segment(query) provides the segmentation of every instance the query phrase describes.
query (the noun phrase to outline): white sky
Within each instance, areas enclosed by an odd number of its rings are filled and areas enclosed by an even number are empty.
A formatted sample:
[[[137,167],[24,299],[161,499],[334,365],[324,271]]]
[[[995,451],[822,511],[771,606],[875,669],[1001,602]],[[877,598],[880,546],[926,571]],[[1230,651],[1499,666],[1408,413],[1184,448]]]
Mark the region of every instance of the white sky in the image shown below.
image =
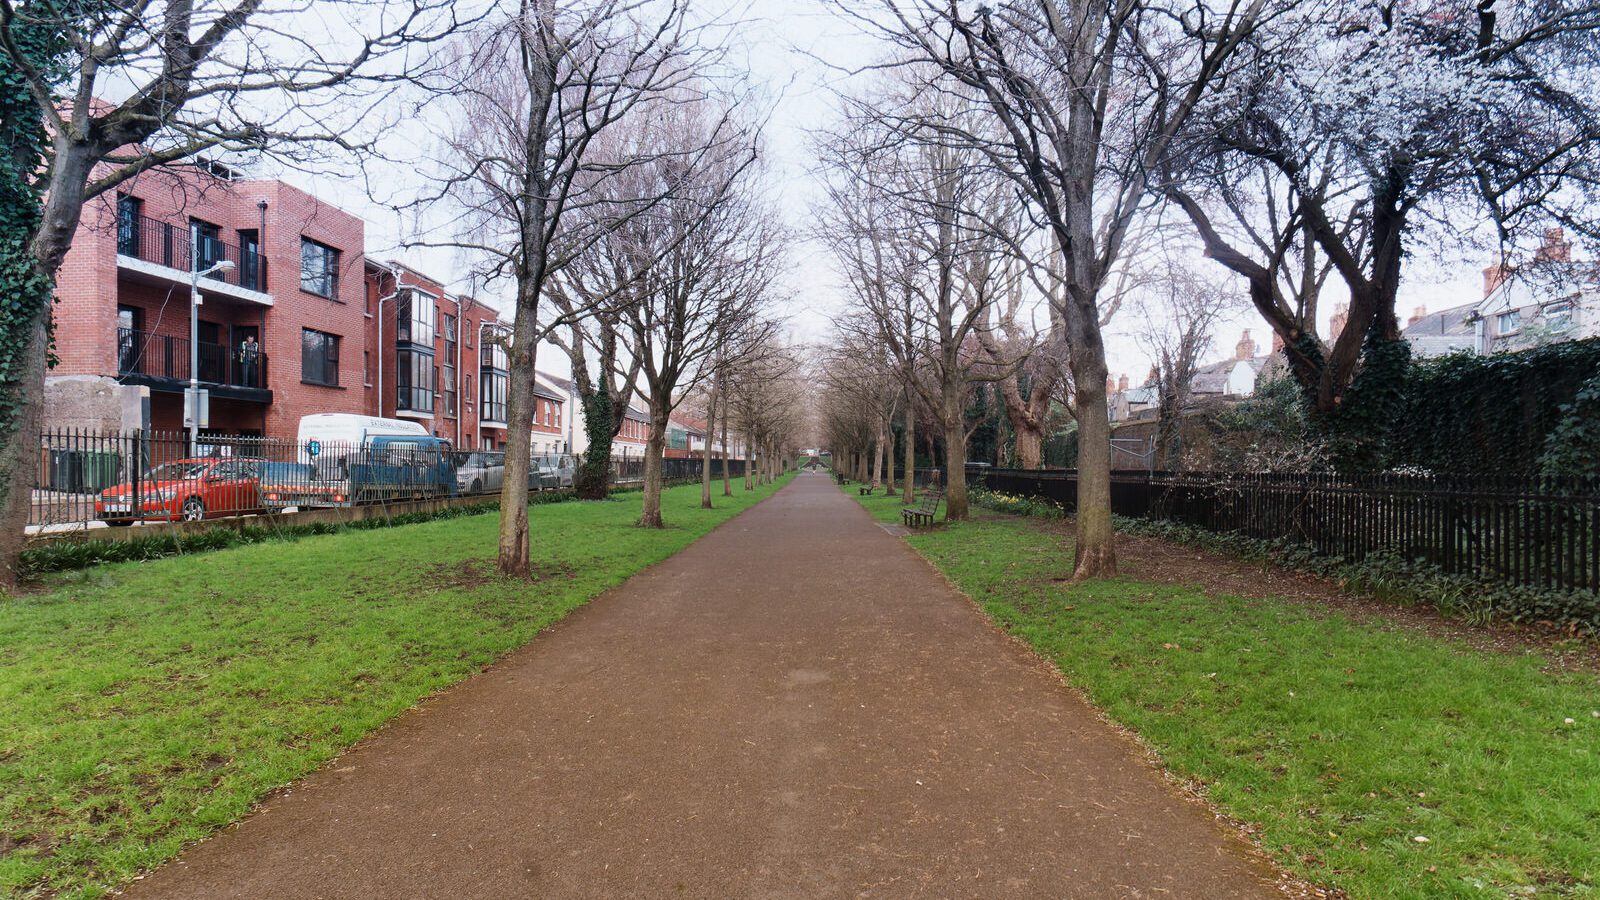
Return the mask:
[[[847,81],[842,71],[866,64],[879,52],[879,47],[816,0],[708,0],[697,7],[703,15],[729,10],[738,20],[733,57],[748,66],[752,80],[773,98],[774,110],[766,137],[772,188],[791,227],[802,233],[816,192],[807,147],[812,128],[833,118],[833,92]],[[473,288],[459,278],[468,268],[449,251],[430,248],[401,248],[411,228],[398,215],[369,200],[359,179],[309,175],[293,171],[275,174],[367,220],[367,256],[382,260],[395,258],[465,292]],[[825,252],[813,242],[799,240],[791,249],[789,287],[793,299],[787,312],[792,339],[816,342],[827,337],[829,316],[850,302]],[[1417,305],[1433,311],[1477,300],[1481,295],[1481,270],[1487,259],[1461,258],[1443,264],[1420,252],[1408,260],[1408,282],[1403,286],[1399,307],[1402,324]],[[1144,324],[1136,310],[1125,307],[1105,329],[1108,363],[1112,375],[1127,374],[1135,385],[1141,382],[1151,364],[1133,336]],[[1207,362],[1231,355],[1242,330],[1248,328],[1264,353],[1271,331],[1249,307],[1240,282],[1241,310],[1218,328]],[[565,357],[552,347],[540,350],[539,368],[563,375],[568,369]],[[509,308],[502,289],[473,293],[501,309]],[[1322,303],[1323,327],[1339,301],[1331,288]],[[1195,270],[1222,275],[1221,267],[1196,255]],[[418,177],[414,170],[392,172],[396,184]]]

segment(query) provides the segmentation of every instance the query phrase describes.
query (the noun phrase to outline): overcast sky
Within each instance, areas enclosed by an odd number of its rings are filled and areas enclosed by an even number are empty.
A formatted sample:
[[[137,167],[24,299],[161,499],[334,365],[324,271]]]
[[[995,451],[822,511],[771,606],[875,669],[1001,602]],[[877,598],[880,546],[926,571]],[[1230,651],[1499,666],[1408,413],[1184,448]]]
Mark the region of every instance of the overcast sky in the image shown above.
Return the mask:
[[[816,194],[808,148],[811,131],[833,119],[835,92],[848,87],[848,72],[870,62],[880,52],[878,46],[816,0],[704,0],[697,8],[702,16],[730,11],[740,19],[732,51],[775,103],[766,139],[772,187],[792,228],[803,232]],[[410,223],[367,198],[364,185],[355,179],[282,172],[282,178],[367,219],[367,255],[380,260],[397,259],[463,292],[474,288],[460,279],[468,267],[450,251],[402,246],[415,232]],[[789,288],[794,299],[787,311],[793,339],[808,342],[826,339],[830,316],[850,302],[825,252],[811,241],[795,242],[789,262]],[[1489,261],[1471,256],[1444,264],[1420,253],[1407,263],[1410,279],[1403,288],[1399,307],[1402,323],[1416,305],[1433,311],[1474,301],[1481,297],[1481,270]],[[1134,337],[1146,324],[1133,308],[1124,308],[1105,329],[1110,372],[1129,375],[1135,385],[1141,382],[1151,363]],[[1207,362],[1231,355],[1243,329],[1249,329],[1264,353],[1270,330],[1248,307],[1240,281],[1241,309],[1219,328]],[[540,351],[539,368],[559,374],[567,373],[567,362],[553,347]],[[507,287],[476,293],[492,305],[508,310]],[[1194,254],[1193,266],[1223,278],[1221,267]],[[1330,293],[1322,303],[1323,328],[1339,299]],[[394,171],[394,184],[418,177],[414,171]]]

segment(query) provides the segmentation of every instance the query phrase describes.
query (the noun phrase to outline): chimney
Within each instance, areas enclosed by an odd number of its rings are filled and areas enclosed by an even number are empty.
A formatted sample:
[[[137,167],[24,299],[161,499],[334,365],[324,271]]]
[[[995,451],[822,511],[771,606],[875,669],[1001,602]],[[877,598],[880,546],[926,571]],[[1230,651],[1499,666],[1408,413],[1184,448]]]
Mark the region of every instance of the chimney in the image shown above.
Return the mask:
[[[1275,329],[1272,334],[1271,347],[1271,354],[1277,355],[1283,352],[1285,345],[1283,338]]]
[[[1507,280],[1511,272],[1511,268],[1505,264],[1504,255],[1500,255],[1495,263],[1483,269],[1483,293],[1485,298],[1491,294],[1502,284]]]
[[[1334,314],[1330,319],[1329,338],[1330,342],[1338,340],[1348,320],[1348,304],[1341,304],[1336,307]]]
[[[1570,262],[1571,254],[1571,243],[1564,238],[1564,229],[1560,227],[1552,227],[1545,229],[1543,236],[1543,242],[1539,250],[1534,254],[1534,260],[1540,262]]]
[[[1255,355],[1256,343],[1250,338],[1250,329],[1244,329],[1240,340],[1236,345],[1236,360],[1246,360],[1251,358]]]
[[[1408,321],[1407,327],[1412,327],[1426,317],[1426,311],[1425,307],[1420,305],[1414,308],[1413,314]]]
[[[1152,386],[1157,384],[1159,380],[1159,371],[1156,366],[1152,366],[1148,374],[1145,386]]]
[[[1106,391],[1108,395],[1114,394],[1116,391],[1116,383],[1113,377],[1108,374],[1106,381]]]
[[[1122,374],[1119,379],[1118,384],[1118,391],[1126,391],[1129,389],[1130,383],[1129,377],[1125,374]]]

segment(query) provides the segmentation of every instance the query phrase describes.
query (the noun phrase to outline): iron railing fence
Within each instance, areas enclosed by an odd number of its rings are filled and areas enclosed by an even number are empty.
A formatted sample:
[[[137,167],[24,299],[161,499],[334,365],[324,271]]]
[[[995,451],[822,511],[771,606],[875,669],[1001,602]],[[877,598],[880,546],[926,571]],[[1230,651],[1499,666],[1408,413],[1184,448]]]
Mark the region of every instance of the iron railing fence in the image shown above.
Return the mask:
[[[117,328],[119,376],[133,375],[174,382],[187,382],[190,376],[191,360],[190,343],[187,338],[164,335],[136,329]],[[248,350],[203,341],[198,344],[198,379],[201,383],[263,389],[267,386],[268,356],[255,347]]]
[[[33,531],[71,530],[101,524],[113,526],[275,513],[293,509],[339,507],[468,495],[498,495],[504,486],[504,451],[455,450],[445,441],[432,437],[383,436],[365,445],[338,442],[201,435],[192,448],[186,433],[157,431],[116,433],[82,430],[50,430],[41,435],[38,477],[32,495],[29,524]],[[534,454],[528,480],[531,492],[571,488],[580,459],[568,454]],[[701,459],[663,459],[663,477],[670,482],[699,479]],[[612,459],[613,481],[624,484],[643,480],[643,459]],[[745,461],[730,460],[733,474],[743,477]],[[713,477],[721,477],[721,460],[713,460]]]
[[[267,262],[257,246],[231,244],[201,232],[197,243],[191,240],[191,226],[140,215],[123,215],[118,220],[118,254],[186,272],[203,271],[222,261],[234,262],[234,269],[205,275],[200,286],[204,290],[206,281],[218,281],[257,291],[266,291]],[[191,257],[191,248],[196,251],[197,258]]]
[[[1213,531],[1302,544],[1319,555],[1358,561],[1377,553],[1433,564],[1446,572],[1489,578],[1513,584],[1550,589],[1600,590],[1600,478],[1380,474],[1360,476],[1207,472],[1112,472],[1111,507],[1119,515],[1183,523]],[[1048,498],[1071,513],[1076,505],[1077,476],[1075,470],[1019,470],[972,467],[967,470],[968,482],[997,492]]]

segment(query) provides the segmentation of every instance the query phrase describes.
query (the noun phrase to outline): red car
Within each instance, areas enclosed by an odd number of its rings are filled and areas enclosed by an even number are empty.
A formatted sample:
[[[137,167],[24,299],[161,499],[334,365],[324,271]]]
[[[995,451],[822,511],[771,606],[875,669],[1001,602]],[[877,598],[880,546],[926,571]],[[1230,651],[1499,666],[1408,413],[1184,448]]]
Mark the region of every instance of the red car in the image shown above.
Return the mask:
[[[196,521],[210,517],[262,511],[258,476],[265,459],[224,457],[184,459],[158,466],[141,477],[137,483],[141,496],[136,506],[133,497],[134,484],[126,483],[104,490],[96,500],[96,517],[110,525],[125,526],[137,521]]]

